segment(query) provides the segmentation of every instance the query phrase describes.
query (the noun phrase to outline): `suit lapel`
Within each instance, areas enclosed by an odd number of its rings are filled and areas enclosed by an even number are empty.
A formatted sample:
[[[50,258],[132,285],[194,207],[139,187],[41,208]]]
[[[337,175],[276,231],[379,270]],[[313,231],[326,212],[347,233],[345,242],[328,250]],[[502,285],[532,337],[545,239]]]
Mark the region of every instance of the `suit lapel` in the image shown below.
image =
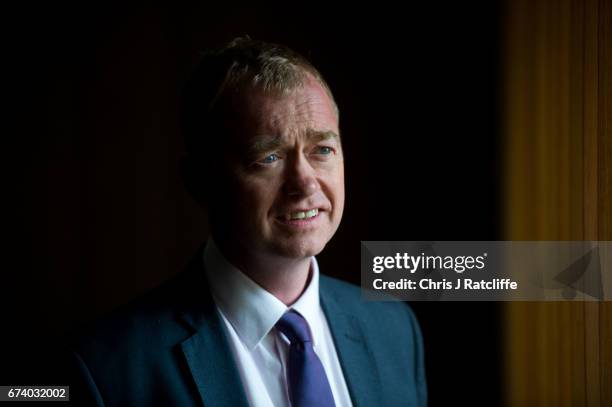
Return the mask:
[[[247,400],[236,365],[223,330],[222,323],[204,277],[204,271],[201,260],[201,250],[188,267],[185,280],[187,296],[184,303],[185,307],[180,313],[180,318],[194,329],[195,333],[180,344],[188,366],[205,407],[219,407],[248,406]]]
[[[181,346],[200,395],[206,407],[247,406],[247,401],[242,388],[242,384],[229,348],[218,321],[207,321],[211,323],[202,327],[199,332],[183,342]]]
[[[321,303],[331,330],[345,379],[350,392],[353,405],[361,406],[384,405],[380,392],[381,387],[378,372],[372,351],[368,349],[368,345],[361,324],[356,316],[344,310],[337,301],[332,292],[321,284]]]

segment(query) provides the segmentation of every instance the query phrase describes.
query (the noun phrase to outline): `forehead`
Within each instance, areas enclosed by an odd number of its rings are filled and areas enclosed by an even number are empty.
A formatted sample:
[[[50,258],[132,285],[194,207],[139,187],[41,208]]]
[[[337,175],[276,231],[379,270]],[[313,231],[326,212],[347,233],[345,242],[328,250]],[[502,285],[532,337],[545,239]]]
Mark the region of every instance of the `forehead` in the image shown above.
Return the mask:
[[[252,138],[266,136],[289,138],[300,136],[305,137],[314,133],[331,132],[339,134],[337,113],[334,103],[323,86],[314,78],[309,76],[302,86],[285,93],[267,92],[259,87],[250,87],[235,94],[232,104],[233,116],[230,125],[234,137],[245,142]]]

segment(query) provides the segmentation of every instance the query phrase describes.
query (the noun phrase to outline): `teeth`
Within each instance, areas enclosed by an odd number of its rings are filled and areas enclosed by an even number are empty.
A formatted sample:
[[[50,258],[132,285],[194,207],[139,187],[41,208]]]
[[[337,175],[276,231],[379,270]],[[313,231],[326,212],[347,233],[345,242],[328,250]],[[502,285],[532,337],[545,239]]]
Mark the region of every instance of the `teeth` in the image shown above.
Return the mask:
[[[308,218],[316,216],[318,213],[318,209],[313,209],[307,212],[306,213],[306,217]]]
[[[318,209],[314,209],[304,212],[304,211],[292,213],[288,215],[286,215],[286,219],[289,220],[296,220],[314,217],[318,214]]]

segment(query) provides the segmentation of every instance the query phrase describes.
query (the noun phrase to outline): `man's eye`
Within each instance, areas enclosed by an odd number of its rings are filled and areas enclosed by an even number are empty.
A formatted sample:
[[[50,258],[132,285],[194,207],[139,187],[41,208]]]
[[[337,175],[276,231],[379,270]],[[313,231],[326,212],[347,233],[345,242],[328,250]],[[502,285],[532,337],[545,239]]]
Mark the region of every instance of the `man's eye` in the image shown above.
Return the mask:
[[[264,164],[268,164],[276,162],[280,157],[277,154],[273,153],[275,154],[270,154],[263,158],[260,162]]]
[[[333,149],[330,147],[324,146],[320,146],[316,148],[315,151],[316,154],[329,155],[333,153]]]

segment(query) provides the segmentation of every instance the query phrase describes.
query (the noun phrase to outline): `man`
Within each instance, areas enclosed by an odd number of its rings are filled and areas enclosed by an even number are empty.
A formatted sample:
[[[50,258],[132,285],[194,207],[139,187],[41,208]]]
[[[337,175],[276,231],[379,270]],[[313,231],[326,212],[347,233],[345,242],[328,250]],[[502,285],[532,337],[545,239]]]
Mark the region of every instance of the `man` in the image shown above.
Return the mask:
[[[344,205],[344,176],[338,110],[330,90],[320,74],[308,61],[286,47],[240,38],[219,51],[206,55],[187,87],[182,111],[187,154],[182,164],[182,176],[193,197],[208,208],[212,237],[183,273],[169,283],[98,322],[76,342],[73,354],[78,373],[73,392],[80,401],[107,406],[127,405],[234,406],[425,406],[426,398],[422,343],[417,322],[405,303],[364,303],[358,288],[320,274],[314,255],[320,253],[339,227]]]

